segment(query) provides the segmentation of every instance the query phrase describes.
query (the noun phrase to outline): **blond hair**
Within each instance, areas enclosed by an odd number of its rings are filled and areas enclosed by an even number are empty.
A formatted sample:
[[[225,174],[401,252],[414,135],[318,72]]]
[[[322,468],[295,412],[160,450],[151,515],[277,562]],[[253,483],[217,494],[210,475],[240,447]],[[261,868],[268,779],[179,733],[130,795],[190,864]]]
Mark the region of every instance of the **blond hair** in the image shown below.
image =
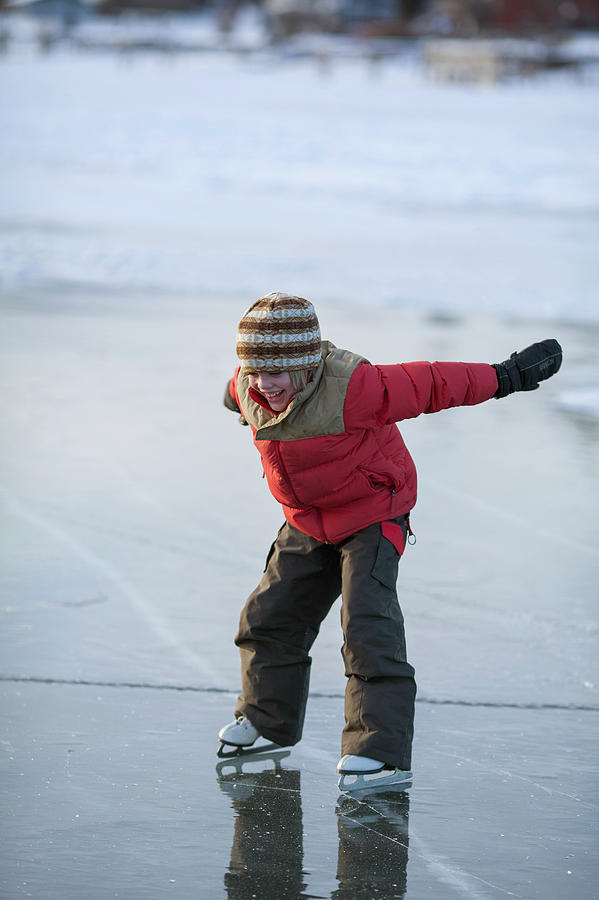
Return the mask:
[[[302,392],[310,382],[312,380],[315,370],[313,369],[303,369],[291,371],[289,373],[291,384],[296,393]]]

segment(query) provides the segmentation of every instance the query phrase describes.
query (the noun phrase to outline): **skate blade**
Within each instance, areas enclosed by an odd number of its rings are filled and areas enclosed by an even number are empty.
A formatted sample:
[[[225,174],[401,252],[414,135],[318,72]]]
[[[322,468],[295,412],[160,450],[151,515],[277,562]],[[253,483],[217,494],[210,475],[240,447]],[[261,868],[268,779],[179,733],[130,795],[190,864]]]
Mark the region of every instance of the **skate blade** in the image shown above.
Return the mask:
[[[220,746],[217,751],[217,756],[222,759],[233,759],[239,757],[246,757],[266,752],[270,752],[282,749],[279,745],[272,743],[263,744],[258,746],[250,745],[240,745],[228,744],[221,741]]]
[[[392,785],[401,784],[409,785],[412,781],[412,773],[396,769],[394,770],[384,770],[373,773],[342,773],[339,778],[338,782],[338,786],[341,791],[348,793]]]
[[[244,770],[244,766],[248,766],[272,761],[273,765],[273,771],[276,773],[282,773],[281,761],[291,755],[291,750],[278,748],[274,750],[268,750],[264,749],[260,752],[239,754],[232,757],[221,759],[216,766],[216,770],[219,777],[229,777],[232,775],[244,775],[249,773]]]

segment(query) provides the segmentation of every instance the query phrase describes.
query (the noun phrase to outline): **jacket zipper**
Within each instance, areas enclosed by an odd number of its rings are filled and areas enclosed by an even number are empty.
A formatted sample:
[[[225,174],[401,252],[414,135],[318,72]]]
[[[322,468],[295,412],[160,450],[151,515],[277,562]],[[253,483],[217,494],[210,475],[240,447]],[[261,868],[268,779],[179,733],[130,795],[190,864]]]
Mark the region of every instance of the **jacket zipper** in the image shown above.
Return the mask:
[[[275,450],[278,467],[285,481],[285,484],[295,504],[294,508],[301,509],[305,508],[300,503],[293,489],[292,484],[285,466],[283,462],[279,444],[281,442],[275,442]]]

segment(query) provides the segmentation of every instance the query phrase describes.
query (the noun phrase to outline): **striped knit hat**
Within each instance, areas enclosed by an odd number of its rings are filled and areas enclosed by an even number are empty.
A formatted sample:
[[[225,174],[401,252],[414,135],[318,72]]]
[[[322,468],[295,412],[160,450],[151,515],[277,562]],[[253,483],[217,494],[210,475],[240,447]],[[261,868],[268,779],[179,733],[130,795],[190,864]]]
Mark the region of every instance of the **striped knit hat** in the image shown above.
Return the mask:
[[[272,292],[254,302],[240,321],[237,336],[236,351],[244,373],[295,371],[317,367],[321,359],[321,337],[319,323],[312,303],[305,299],[280,292]]]

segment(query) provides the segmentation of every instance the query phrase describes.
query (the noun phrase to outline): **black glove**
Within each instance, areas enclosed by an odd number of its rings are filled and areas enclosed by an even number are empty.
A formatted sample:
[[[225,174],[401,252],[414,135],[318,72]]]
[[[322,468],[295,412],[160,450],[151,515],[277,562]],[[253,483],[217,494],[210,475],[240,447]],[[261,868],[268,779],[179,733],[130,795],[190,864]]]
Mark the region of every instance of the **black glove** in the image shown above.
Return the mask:
[[[229,410],[235,412],[240,413],[241,411],[238,405],[231,395],[229,390],[229,386],[230,382],[228,382],[226,388],[223,400],[224,406]]]
[[[502,398],[516,391],[528,391],[537,389],[540,382],[552,376],[559,370],[562,360],[562,348],[556,339],[548,339],[532,345],[520,352],[514,352],[509,359],[500,364],[492,364],[496,371],[499,386],[494,398]]]

